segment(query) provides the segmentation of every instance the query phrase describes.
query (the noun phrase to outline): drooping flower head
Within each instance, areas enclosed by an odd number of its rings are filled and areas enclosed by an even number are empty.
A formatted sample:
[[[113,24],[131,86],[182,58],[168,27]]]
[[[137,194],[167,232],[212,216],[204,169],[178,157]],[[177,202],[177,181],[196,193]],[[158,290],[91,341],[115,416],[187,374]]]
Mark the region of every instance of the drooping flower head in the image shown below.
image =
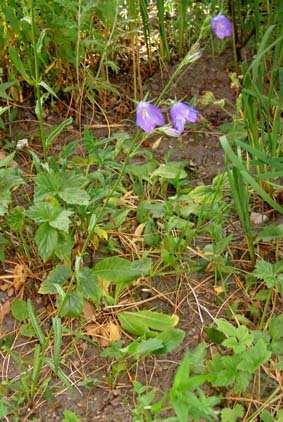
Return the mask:
[[[144,101],[140,101],[137,106],[136,113],[136,125],[142,129],[146,132],[152,132],[155,128],[157,126],[161,126],[165,124],[164,116],[159,108],[148,102]]]
[[[184,131],[185,124],[188,123],[193,123],[197,122],[199,116],[199,112],[193,107],[181,102],[178,102],[173,105],[170,110],[170,114],[173,125],[177,132],[180,134]]]
[[[216,16],[211,19],[211,26],[212,30],[219,39],[225,39],[223,38],[228,37],[232,36],[233,32],[233,25],[231,21],[225,16],[220,14]]]

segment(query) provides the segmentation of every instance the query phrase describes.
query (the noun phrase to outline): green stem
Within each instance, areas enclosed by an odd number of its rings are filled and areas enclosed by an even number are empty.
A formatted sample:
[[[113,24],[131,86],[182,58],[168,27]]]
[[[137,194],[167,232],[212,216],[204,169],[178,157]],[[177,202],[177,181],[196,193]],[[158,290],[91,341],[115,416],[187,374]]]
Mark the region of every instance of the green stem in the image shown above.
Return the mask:
[[[270,288],[268,294],[265,304],[263,312],[260,323],[259,328],[259,330],[263,330],[266,316],[270,302],[272,296],[272,292],[273,290],[274,289]]]
[[[34,4],[33,0],[31,0],[31,21],[32,43],[34,59],[35,88],[35,92],[36,100],[38,111],[37,116],[39,121],[40,137],[42,144],[45,158],[47,153],[47,148],[45,134],[43,118],[43,112],[41,100],[40,79],[39,65],[38,60],[38,56],[36,42],[36,26],[35,21]]]

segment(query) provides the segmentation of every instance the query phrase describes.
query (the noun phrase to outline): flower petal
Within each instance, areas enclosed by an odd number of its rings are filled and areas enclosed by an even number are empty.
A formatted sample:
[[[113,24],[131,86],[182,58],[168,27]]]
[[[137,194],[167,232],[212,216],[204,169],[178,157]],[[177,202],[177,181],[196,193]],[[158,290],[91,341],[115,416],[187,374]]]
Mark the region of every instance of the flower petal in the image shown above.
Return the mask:
[[[165,124],[165,121],[161,111],[159,108],[146,101],[142,101],[138,103],[136,111],[136,125],[141,128],[146,132],[152,132],[155,128],[156,126],[160,126]]]
[[[223,39],[226,37],[230,37],[233,33],[233,25],[232,23],[226,16],[222,15],[217,15],[211,19],[211,26],[212,30],[219,39]]]

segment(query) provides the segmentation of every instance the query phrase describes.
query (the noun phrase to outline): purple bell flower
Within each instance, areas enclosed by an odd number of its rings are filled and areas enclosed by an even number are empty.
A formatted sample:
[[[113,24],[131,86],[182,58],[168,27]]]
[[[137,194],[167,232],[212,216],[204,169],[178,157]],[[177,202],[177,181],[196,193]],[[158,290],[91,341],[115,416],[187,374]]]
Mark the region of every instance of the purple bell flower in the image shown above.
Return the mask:
[[[173,125],[177,132],[180,134],[184,131],[185,124],[188,123],[193,123],[197,122],[199,116],[199,112],[193,107],[181,102],[178,102],[173,105],[170,110],[170,114]]]
[[[226,16],[222,15],[217,15],[211,19],[211,26],[212,30],[219,39],[225,39],[223,38],[228,37],[232,36],[233,32],[233,25],[232,23]]]
[[[146,132],[152,132],[155,128],[157,126],[161,126],[165,124],[165,120],[163,115],[160,109],[152,104],[148,102],[144,101],[140,101],[137,106],[136,113],[136,125],[142,129]]]

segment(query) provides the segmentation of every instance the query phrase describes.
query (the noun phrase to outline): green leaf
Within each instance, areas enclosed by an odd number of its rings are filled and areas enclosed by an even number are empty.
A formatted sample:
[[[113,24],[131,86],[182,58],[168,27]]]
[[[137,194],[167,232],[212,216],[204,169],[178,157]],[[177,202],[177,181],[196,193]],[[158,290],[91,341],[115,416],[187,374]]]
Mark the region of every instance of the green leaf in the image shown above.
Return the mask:
[[[227,321],[223,319],[219,319],[217,320],[216,321],[218,330],[222,332],[227,337],[235,337],[236,335],[236,329],[232,324]]]
[[[158,331],[163,331],[168,330],[176,326],[178,322],[178,318],[177,315],[169,315],[157,312],[151,311],[142,311],[132,312],[126,311],[118,314],[118,319],[123,329],[131,334],[142,336],[140,335],[150,334],[151,330]]]
[[[71,275],[71,271],[70,268],[64,265],[63,265],[58,264],[53,270],[51,270],[46,278],[42,283],[39,289],[39,293],[42,294],[56,294],[57,290],[54,284],[59,284],[57,285],[63,286],[68,279],[69,279]]]
[[[35,235],[35,241],[38,248],[38,250],[40,257],[44,260],[42,261],[47,261],[52,255],[57,245],[58,238],[58,234],[56,230],[53,228],[47,223],[42,223],[38,228]]]
[[[270,358],[271,354],[272,353],[268,351],[266,341],[262,338],[257,341],[257,342],[250,350],[246,351],[241,362],[238,364],[237,368],[252,374],[256,371],[257,367],[258,368]]]
[[[151,259],[146,259],[133,261],[129,261],[123,258],[117,257],[110,257],[101,260],[95,265],[94,270],[96,276],[100,277],[105,280],[113,283],[120,284],[126,284],[131,282],[142,276],[148,275],[151,269]]]
[[[17,70],[26,82],[30,85],[34,85],[34,83],[33,79],[29,76],[27,71],[19,55],[19,51],[16,48],[12,47],[9,50],[9,54],[10,58]]]
[[[72,214],[73,216],[73,212],[69,210],[62,210],[60,213],[54,220],[50,221],[50,226],[63,231],[68,232],[69,228],[69,226],[71,222],[69,218]]]
[[[57,194],[60,196],[61,200],[62,199],[69,204],[80,205],[88,205],[90,201],[90,197],[86,191],[80,188],[76,187],[67,187]]]
[[[47,137],[45,141],[45,144],[47,148],[51,148],[50,147],[56,138],[57,137],[61,134],[60,133],[70,125],[72,124],[72,119],[71,117],[66,120],[62,122],[52,130],[50,134]],[[48,86],[45,82],[41,81],[41,86],[42,86],[50,93],[56,97],[57,97],[53,90]]]
[[[27,318],[28,320],[28,314],[27,305],[26,301],[25,301],[21,299],[16,299],[12,302],[11,307],[11,312],[14,318],[19,321],[25,321]]]
[[[42,81],[38,84],[42,87],[50,94],[56,98],[58,99],[58,97],[54,91],[46,82]],[[70,117],[71,121],[72,123],[72,120]],[[55,127],[56,133],[57,131]],[[47,142],[47,146],[49,145]],[[53,132],[52,130],[51,134]]]
[[[163,348],[163,344],[162,340],[158,339],[155,337],[156,338],[151,338],[146,340],[142,340],[138,339],[132,342],[125,348],[121,349],[122,352],[127,355],[137,358],[143,357],[153,353]]]
[[[244,414],[244,408],[240,404],[236,404],[233,408],[224,408],[221,412],[221,422],[237,422],[240,417],[241,419]]]
[[[166,179],[172,180],[179,179],[183,179],[187,177],[187,173],[184,169],[186,163],[182,162],[168,162],[170,163],[162,164],[152,173],[152,177],[160,177]]]
[[[30,323],[24,323],[20,328],[20,333],[22,336],[29,337],[29,338],[36,337],[36,335],[35,331],[33,327]]]
[[[238,375],[237,366],[242,359],[238,356],[223,356],[217,354],[217,355],[213,356],[212,360],[208,363],[208,367],[211,373],[212,379],[211,381],[213,385],[222,387],[226,387],[230,385],[233,385]]]
[[[268,288],[273,288],[276,284],[276,275],[274,270],[274,266],[270,263],[266,261],[262,260],[258,261],[257,262],[254,270],[251,274],[265,282]]]
[[[276,225],[272,224],[271,225],[265,226],[257,235],[256,241],[268,241],[272,240],[279,239],[283,238],[283,224]]]
[[[210,340],[216,344],[221,344],[225,339],[226,338],[224,334],[220,331],[213,327],[205,327],[204,330]]]
[[[166,330],[158,334],[157,334],[155,338],[162,341],[163,346],[159,349],[157,353],[163,354],[171,352],[183,342],[185,336],[185,332],[183,330],[175,328],[171,328],[173,329]]]
[[[28,209],[27,215],[37,223],[39,224],[42,223],[49,222],[57,218],[60,213],[61,209],[57,204],[55,204],[44,202],[37,202]]]
[[[94,272],[94,271],[87,267],[84,267],[78,271],[76,275],[77,285],[78,291],[87,299],[89,299],[95,302],[95,303],[99,303],[103,295],[103,293],[98,283],[97,278]]]
[[[63,417],[63,422],[80,422],[81,420],[75,413],[69,410],[65,410],[63,413],[64,419]]]
[[[73,235],[70,234],[62,231],[58,233],[58,239],[56,247],[54,253],[55,254],[57,258],[66,263],[69,264],[71,263],[71,257],[72,251],[74,244],[74,240]]]
[[[79,294],[75,292],[71,292],[66,294],[62,304],[61,305],[59,301],[60,316],[69,317],[77,317],[81,316],[83,308],[84,301],[80,294]]]
[[[157,166],[157,162],[155,161],[149,161],[143,164],[130,164],[126,166],[125,171],[127,173],[130,175],[134,176],[141,180],[149,180],[152,173],[156,168]]]
[[[25,209],[22,207],[18,206],[9,212],[9,213],[6,218],[6,220],[11,230],[12,230],[18,233],[21,232],[24,226],[25,220]]]
[[[7,416],[9,412],[9,406],[8,408],[9,404],[8,401],[4,400],[6,399],[1,398],[0,401],[0,418],[3,418]]]

